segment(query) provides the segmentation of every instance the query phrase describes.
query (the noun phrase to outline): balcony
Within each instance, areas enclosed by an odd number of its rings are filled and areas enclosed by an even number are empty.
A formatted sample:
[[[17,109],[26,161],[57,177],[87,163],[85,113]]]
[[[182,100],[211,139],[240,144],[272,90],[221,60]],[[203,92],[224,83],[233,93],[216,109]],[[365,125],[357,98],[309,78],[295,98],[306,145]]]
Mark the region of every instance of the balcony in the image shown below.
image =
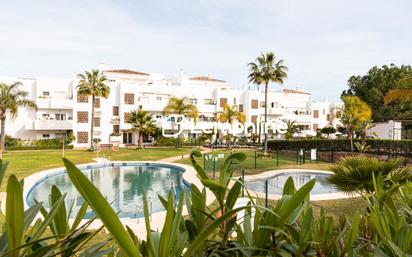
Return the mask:
[[[36,103],[39,109],[72,109],[73,107],[73,100],[71,99],[63,99],[43,98],[38,98],[36,101]]]
[[[25,126],[26,130],[72,130],[73,128],[73,121],[71,120],[42,120],[38,119],[40,120],[30,120],[26,122]]]
[[[284,109],[278,107],[274,107],[272,108],[268,108],[268,114],[271,115],[278,115],[280,116],[284,114]]]
[[[110,123],[113,124],[119,124],[120,122],[120,117],[118,116],[112,116],[110,120]]]

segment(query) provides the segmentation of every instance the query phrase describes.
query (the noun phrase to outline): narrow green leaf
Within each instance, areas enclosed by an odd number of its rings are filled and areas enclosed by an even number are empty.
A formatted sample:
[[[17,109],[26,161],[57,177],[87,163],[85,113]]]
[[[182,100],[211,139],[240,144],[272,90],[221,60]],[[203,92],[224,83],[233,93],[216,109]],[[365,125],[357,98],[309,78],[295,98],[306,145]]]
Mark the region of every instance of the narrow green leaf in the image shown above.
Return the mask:
[[[55,216],[54,215],[53,223],[57,233],[61,238],[64,238],[68,230],[68,222],[66,208],[65,204],[62,204],[59,208]],[[50,206],[51,206],[61,198],[62,198],[62,195],[59,189],[54,185],[53,185],[51,189],[50,200]]]
[[[18,180],[15,175],[11,175],[8,180],[6,202],[6,230],[9,248],[12,249],[19,247],[22,243],[23,239],[24,227],[24,211],[23,196],[23,192],[21,184]],[[19,251],[12,252],[12,256],[19,256]]]

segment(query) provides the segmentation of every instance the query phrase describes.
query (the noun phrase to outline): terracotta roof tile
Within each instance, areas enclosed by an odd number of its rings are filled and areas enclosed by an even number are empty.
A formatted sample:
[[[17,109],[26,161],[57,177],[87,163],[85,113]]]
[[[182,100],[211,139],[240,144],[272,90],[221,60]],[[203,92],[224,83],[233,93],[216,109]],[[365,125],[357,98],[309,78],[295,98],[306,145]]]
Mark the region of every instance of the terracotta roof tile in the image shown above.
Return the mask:
[[[113,70],[106,70],[102,72],[118,73],[126,74],[139,75],[143,75],[147,76],[151,74],[135,71],[134,71],[126,69],[117,69]]]
[[[226,81],[213,78],[204,76],[196,76],[198,77],[193,77],[189,79],[192,80],[205,81],[220,82],[226,82]]]

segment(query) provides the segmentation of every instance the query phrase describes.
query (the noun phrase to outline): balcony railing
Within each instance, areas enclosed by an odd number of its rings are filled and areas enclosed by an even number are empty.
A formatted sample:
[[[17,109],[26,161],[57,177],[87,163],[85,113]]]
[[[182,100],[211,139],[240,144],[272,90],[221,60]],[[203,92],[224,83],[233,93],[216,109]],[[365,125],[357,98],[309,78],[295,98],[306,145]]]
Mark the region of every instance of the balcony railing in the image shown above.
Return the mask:
[[[26,130],[72,130],[73,128],[73,121],[71,120],[44,120],[38,119],[40,120],[31,120],[27,121],[25,126]]]
[[[43,98],[38,98],[36,101],[38,108],[43,109],[72,109],[73,107],[73,100],[71,99],[63,99]]]

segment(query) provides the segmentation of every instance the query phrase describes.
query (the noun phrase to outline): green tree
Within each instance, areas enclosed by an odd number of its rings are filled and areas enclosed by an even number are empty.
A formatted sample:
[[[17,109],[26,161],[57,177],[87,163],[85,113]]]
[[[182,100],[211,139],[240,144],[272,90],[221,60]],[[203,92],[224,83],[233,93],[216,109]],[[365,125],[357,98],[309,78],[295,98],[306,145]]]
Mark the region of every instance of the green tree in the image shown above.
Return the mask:
[[[330,135],[331,134],[332,134],[336,133],[336,129],[333,127],[324,127],[319,131],[323,134],[326,134],[329,139]]]
[[[257,57],[255,61],[248,64],[250,71],[248,78],[249,78],[249,82],[252,82],[258,85],[265,85],[265,102],[264,123],[267,124],[268,87],[270,82],[282,84],[287,77],[287,68],[284,64],[284,62],[281,58],[278,62],[273,52],[270,52],[265,54],[261,54],[261,56]],[[267,135],[265,132],[264,139],[264,154],[267,154]]]
[[[142,107],[138,107],[140,108],[136,110],[132,110],[131,113],[129,121],[132,127],[132,131],[137,131],[138,133],[138,146],[140,149],[143,145],[143,137],[147,135],[152,135],[157,132],[156,131],[157,129],[154,121],[153,120],[153,115],[148,112],[143,110]]]
[[[190,103],[188,98],[186,97],[179,98],[177,97],[171,97],[163,111],[165,115],[176,114],[182,115],[193,118],[196,123],[198,116],[198,111],[197,107],[193,104]],[[180,135],[179,133],[177,143],[180,148]],[[180,124],[178,124],[178,129],[180,132]]]
[[[108,79],[104,75],[97,70],[93,70],[89,71],[86,71],[82,74],[78,74],[77,76],[79,80],[77,85],[78,93],[85,96],[92,96],[91,109],[91,113],[90,144],[90,149],[92,150],[94,149],[93,144],[94,117],[95,103],[95,97],[102,97],[107,98],[110,93],[110,87],[106,85]]]
[[[28,99],[29,93],[18,88],[23,85],[19,82],[16,82],[9,85],[0,82],[0,121],[1,125],[0,142],[0,159],[4,158],[3,157],[3,153],[5,144],[5,128],[6,118],[7,114],[10,114],[11,118],[15,118],[18,114],[19,107],[26,107],[35,108],[37,112],[37,106],[34,101]]]
[[[244,113],[239,111],[237,105],[233,105],[232,107],[227,104],[225,104],[222,111],[218,113],[217,117],[218,121],[222,122],[226,122],[230,124],[232,124],[236,121],[240,122],[240,123],[244,124],[246,120],[246,117]],[[228,148],[230,148],[231,144],[230,133],[228,132],[227,134]]]
[[[369,70],[367,74],[362,76],[353,76],[349,78],[348,83],[349,89],[343,91],[342,96],[357,96],[371,107],[373,111],[372,119],[375,121],[383,121],[393,119],[410,119],[412,116],[412,101],[408,101],[408,99],[403,97],[388,105],[384,105],[384,97],[392,90],[398,89],[398,82],[403,79],[412,76],[412,68],[408,65],[396,66],[392,64],[388,66],[377,67],[376,66]],[[393,91],[398,93],[401,91]]]

